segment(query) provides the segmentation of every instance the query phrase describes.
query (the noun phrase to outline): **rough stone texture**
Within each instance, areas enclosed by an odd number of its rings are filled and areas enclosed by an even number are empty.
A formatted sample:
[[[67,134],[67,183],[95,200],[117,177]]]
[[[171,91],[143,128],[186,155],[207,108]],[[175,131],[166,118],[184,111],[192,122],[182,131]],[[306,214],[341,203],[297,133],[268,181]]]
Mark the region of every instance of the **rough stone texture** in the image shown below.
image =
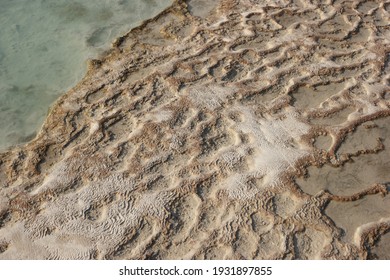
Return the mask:
[[[389,189],[386,181],[379,181],[349,196],[340,196],[325,189],[312,196],[301,190],[295,179],[306,175],[308,166],[330,165],[338,168],[367,154],[389,153],[386,139],[378,138],[374,147],[343,153],[339,152],[345,138],[357,128],[390,115],[389,67],[389,1],[322,1],[292,0],[288,1],[222,0],[204,17],[196,17],[189,12],[185,1],[177,1],[173,6],[116,41],[102,58],[90,61],[88,74],[79,84],[56,102],[37,137],[29,143],[0,154],[0,259],[334,259],[362,259],[376,257],[370,251],[390,229],[390,214],[353,228],[353,239],[345,239],[345,230],[326,214],[329,203],[344,203],[387,194]],[[317,148],[315,139],[329,135],[332,140],[328,149]],[[390,207],[389,199],[382,202]]]

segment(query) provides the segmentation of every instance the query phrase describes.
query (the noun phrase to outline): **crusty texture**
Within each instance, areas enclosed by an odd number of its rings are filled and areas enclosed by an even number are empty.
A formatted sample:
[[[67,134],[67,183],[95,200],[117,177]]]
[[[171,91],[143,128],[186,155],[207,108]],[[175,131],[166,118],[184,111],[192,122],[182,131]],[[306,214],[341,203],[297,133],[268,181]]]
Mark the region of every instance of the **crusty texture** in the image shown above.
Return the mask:
[[[36,138],[29,143],[0,154],[0,259],[326,259],[362,259],[374,257],[370,250],[390,228],[390,213],[353,229],[353,239],[345,239],[345,230],[326,214],[329,203],[346,203],[388,194],[387,182],[379,181],[346,196],[324,190],[312,195],[303,192],[294,178],[305,176],[307,166],[331,165],[337,168],[360,159],[362,155],[389,152],[384,139],[378,138],[375,146],[344,153],[338,152],[345,140],[358,126],[390,116],[389,71],[389,1],[223,0],[205,18],[193,17],[184,1],[176,1],[171,7],[114,42],[113,48],[100,58],[90,61],[88,73],[80,83],[57,101]],[[329,148],[319,148],[315,143],[319,136],[331,137]]]

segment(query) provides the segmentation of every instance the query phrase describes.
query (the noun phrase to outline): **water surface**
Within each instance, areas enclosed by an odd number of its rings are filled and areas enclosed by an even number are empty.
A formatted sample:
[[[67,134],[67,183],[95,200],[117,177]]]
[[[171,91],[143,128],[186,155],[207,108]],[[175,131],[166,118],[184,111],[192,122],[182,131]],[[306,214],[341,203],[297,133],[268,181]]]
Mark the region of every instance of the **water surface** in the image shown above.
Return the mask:
[[[96,57],[99,53],[108,48],[114,39],[146,19],[152,17],[171,4],[172,0],[0,0],[0,150],[16,144],[25,142],[34,137],[36,132],[42,124],[49,107],[59,95],[65,92],[79,81],[86,72],[86,59]]]

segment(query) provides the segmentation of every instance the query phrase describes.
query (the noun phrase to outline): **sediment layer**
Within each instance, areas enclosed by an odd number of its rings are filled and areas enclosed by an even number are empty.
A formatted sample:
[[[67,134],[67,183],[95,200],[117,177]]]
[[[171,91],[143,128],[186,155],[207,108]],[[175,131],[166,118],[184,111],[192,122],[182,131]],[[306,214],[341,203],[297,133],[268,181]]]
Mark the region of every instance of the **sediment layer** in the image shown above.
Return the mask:
[[[390,228],[389,167],[390,126],[389,57],[389,1],[320,1],[292,0],[288,1],[222,0],[203,13],[190,9],[184,1],[176,1],[172,7],[117,40],[103,58],[90,61],[88,74],[79,84],[56,102],[36,138],[24,146],[14,148],[0,155],[0,259],[348,259],[390,258],[387,249],[377,250]],[[323,180],[322,172],[327,168],[337,173],[350,168],[341,178],[367,172],[371,180],[360,185],[350,180]],[[375,176],[365,167],[379,160],[385,171],[374,168]]]

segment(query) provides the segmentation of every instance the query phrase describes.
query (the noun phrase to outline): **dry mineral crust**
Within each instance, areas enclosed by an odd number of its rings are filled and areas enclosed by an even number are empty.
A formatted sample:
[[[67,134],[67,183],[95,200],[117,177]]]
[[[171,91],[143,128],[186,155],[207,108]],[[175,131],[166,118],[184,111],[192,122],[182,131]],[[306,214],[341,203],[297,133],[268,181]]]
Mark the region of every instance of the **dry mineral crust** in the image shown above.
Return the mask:
[[[0,259],[356,259],[389,258],[390,200],[386,195],[390,189],[390,117],[389,64],[390,36],[389,21],[390,1],[244,0],[206,1],[207,7],[177,0],[170,8],[115,41],[112,48],[99,58],[89,62],[89,69],[83,80],[54,104],[36,138],[25,145],[12,148],[0,154]]]

